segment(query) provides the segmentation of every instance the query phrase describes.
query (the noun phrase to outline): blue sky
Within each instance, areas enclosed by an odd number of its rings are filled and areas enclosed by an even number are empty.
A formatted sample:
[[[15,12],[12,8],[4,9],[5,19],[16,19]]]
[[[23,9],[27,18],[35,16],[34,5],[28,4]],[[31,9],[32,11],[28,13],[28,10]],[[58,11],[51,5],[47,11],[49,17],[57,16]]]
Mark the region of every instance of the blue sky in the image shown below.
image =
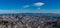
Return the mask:
[[[60,13],[60,0],[0,0],[0,13],[16,13],[14,12],[19,13]],[[37,3],[43,3],[43,5],[41,6],[39,6],[33,5]]]

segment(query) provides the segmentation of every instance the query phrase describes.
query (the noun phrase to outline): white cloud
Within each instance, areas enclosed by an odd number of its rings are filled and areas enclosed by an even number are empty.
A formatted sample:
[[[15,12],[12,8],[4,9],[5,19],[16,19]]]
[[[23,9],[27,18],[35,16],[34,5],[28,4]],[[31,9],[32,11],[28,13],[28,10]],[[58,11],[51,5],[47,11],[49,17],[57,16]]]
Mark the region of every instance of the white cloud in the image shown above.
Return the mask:
[[[26,8],[30,7],[30,5],[25,5],[24,8]]]
[[[38,3],[34,3],[33,5],[27,5],[23,6],[23,8],[27,8],[31,6],[39,6],[39,7],[45,4],[41,2],[36,2]]]
[[[34,3],[35,6],[40,6],[44,5],[44,3],[40,2]]]

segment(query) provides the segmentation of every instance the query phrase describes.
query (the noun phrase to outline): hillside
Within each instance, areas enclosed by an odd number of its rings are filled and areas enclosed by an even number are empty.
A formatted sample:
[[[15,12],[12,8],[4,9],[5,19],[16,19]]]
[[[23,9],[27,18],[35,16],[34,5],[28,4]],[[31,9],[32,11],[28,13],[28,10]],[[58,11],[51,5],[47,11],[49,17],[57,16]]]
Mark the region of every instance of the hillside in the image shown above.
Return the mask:
[[[7,28],[60,28],[60,15],[59,17],[60,14],[53,14],[47,13],[49,14],[45,13],[22,13],[20,14],[0,14],[1,15],[0,18],[0,25],[1,27],[0,28],[2,27]]]

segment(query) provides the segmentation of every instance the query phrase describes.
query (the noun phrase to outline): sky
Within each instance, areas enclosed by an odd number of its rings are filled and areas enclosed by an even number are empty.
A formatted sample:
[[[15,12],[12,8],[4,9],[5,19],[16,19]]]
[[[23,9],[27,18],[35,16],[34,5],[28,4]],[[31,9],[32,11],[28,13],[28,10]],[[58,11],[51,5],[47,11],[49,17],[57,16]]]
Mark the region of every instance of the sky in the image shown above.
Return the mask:
[[[0,13],[60,13],[60,0],[0,0]]]

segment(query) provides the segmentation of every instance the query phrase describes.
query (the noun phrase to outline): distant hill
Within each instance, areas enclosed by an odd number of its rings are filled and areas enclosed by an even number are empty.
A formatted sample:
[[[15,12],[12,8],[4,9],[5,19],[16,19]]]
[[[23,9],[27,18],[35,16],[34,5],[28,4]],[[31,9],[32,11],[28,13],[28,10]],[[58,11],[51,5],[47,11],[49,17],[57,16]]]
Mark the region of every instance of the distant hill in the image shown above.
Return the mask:
[[[26,16],[47,16],[56,17],[60,17],[60,14],[48,13],[19,13],[17,14],[0,14],[0,16],[7,16],[16,15],[21,16],[19,15]]]

